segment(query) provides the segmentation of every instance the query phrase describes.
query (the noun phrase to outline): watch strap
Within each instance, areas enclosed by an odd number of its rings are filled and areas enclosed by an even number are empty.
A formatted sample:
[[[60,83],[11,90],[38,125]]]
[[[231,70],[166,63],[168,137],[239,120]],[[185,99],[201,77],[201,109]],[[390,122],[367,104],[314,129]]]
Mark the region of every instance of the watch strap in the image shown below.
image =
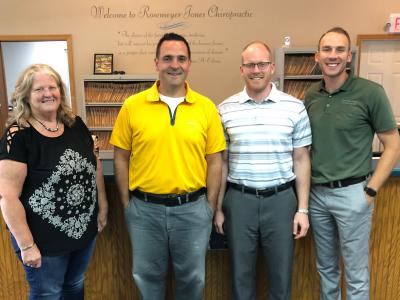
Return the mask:
[[[365,193],[369,196],[371,197],[375,197],[377,195],[377,191],[372,188],[371,188],[367,186],[364,189]]]

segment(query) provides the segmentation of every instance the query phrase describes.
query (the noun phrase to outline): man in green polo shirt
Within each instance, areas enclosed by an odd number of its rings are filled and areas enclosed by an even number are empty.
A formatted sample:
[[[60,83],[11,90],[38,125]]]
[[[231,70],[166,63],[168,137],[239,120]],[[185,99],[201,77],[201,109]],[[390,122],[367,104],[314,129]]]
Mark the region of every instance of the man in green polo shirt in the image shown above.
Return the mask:
[[[340,299],[340,281],[339,254],[342,254],[346,278],[347,300],[369,299],[369,271],[368,267],[369,241],[373,203],[377,192],[389,175],[399,156],[400,144],[396,123],[388,99],[381,85],[365,79],[356,77],[346,72],[346,65],[352,58],[349,35],[344,29],[337,27],[329,30],[321,36],[315,58],[323,74],[321,82],[313,85],[306,93],[305,102],[310,119],[313,137],[311,154],[312,170],[312,184],[309,207],[311,225],[313,229],[317,253],[317,267],[320,277],[321,290],[320,299]],[[384,151],[372,175],[371,174],[372,142],[375,132],[384,146]]]

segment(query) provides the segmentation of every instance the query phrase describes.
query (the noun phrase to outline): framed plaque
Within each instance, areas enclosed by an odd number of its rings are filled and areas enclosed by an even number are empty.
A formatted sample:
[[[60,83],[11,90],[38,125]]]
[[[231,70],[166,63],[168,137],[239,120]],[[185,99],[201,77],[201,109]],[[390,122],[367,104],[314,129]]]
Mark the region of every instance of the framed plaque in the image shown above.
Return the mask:
[[[94,74],[112,74],[113,72],[113,54],[94,54]]]

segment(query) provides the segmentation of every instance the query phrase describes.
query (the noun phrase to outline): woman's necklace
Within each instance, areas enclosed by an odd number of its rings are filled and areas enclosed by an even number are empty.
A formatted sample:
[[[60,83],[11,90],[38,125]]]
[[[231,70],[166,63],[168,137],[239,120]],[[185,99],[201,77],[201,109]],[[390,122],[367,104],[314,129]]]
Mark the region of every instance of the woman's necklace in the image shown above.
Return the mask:
[[[43,123],[39,120],[33,116],[31,117],[34,119],[44,127],[47,131],[52,132],[53,132],[53,133],[58,131],[59,129],[59,124],[57,119],[56,128],[52,128],[48,127]]]

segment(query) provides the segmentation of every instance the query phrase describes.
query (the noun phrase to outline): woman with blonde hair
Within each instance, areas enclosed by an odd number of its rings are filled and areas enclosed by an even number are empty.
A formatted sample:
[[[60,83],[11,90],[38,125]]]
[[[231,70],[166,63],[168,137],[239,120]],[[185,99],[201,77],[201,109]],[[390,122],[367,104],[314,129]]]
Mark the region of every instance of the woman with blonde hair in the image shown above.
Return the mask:
[[[96,235],[106,225],[108,208],[101,165],[94,152],[93,140],[81,118],[73,114],[67,104],[64,87],[60,76],[50,65],[36,64],[27,68],[18,79],[13,96],[14,109],[7,123],[7,129],[0,143],[0,198],[1,210],[11,236],[11,240],[17,256],[23,264],[30,290],[29,299],[84,299],[83,285],[84,275],[94,248]]]

